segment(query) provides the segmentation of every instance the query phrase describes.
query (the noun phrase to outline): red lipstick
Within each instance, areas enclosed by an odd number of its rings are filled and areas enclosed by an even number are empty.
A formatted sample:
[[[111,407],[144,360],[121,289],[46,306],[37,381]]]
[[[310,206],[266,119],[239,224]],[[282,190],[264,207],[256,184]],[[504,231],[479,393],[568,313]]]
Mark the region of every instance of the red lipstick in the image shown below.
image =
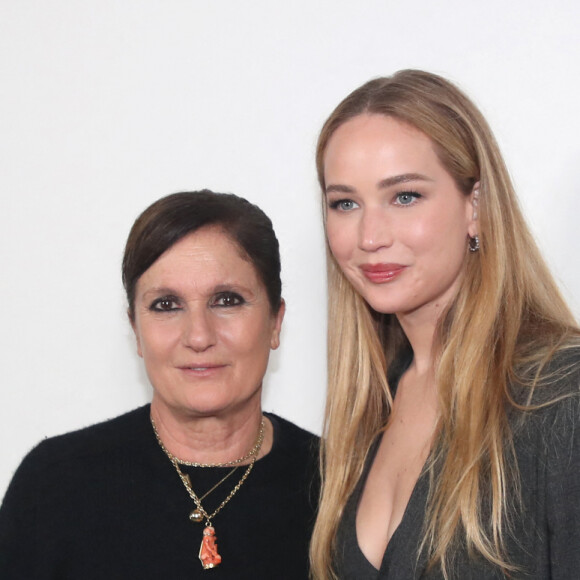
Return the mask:
[[[400,264],[385,263],[381,264],[364,264],[360,266],[360,268],[366,278],[373,283],[380,284],[392,281],[400,275],[405,270],[406,266]]]

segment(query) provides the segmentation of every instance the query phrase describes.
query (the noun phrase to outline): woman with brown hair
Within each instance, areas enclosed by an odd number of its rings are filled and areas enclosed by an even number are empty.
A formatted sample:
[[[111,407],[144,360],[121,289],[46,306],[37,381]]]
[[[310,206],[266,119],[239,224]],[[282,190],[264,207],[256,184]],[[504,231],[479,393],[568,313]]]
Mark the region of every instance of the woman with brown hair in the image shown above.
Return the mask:
[[[294,580],[308,577],[308,544],[314,519],[317,491],[317,437],[276,415],[261,412],[262,383],[271,350],[278,348],[285,305],[281,295],[279,246],[270,220],[258,207],[237,196],[206,191],[173,194],[156,201],[137,218],[127,241],[123,262],[123,281],[127,297],[129,318],[153,391],[151,404],[95,426],[43,441],[24,459],[9,488],[0,511],[0,576],[2,580],[45,579],[170,579],[189,578],[237,579],[276,578]]]
[[[426,579],[573,578],[580,566],[580,332],[543,260],[524,221],[500,152],[485,119],[469,99],[451,83],[434,74],[409,70],[365,83],[340,103],[325,123],[318,141],[317,166],[322,193],[328,248],[329,306],[329,382],[322,453],[323,492],[310,550],[315,579]]]

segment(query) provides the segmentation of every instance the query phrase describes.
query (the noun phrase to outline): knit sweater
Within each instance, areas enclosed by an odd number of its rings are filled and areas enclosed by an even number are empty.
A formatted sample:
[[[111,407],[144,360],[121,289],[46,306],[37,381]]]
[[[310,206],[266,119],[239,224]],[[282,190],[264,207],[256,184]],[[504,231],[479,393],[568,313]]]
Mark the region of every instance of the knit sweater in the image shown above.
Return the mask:
[[[308,575],[308,545],[314,520],[319,483],[316,474],[318,438],[276,415],[268,415],[274,427],[274,445],[267,455],[256,462],[247,480],[232,499],[213,520],[222,563],[214,569],[204,570],[198,558],[204,524],[190,521],[188,515],[195,507],[173,466],[156,441],[149,419],[150,410],[148,405],[115,419],[69,434],[45,440],[25,458],[11,482],[0,511],[0,577],[4,580],[92,579],[189,580],[194,578],[229,579],[306,579]],[[193,488],[202,495],[227,474],[228,468],[189,468]],[[218,506],[241,477],[245,468],[241,468],[203,500],[204,506],[209,513]]]

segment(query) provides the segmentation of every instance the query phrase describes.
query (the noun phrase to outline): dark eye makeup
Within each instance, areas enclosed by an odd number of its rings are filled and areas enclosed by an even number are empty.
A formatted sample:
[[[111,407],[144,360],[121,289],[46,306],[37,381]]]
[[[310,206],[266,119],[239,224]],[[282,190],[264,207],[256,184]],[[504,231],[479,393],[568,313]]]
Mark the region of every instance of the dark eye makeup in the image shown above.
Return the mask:
[[[177,297],[169,295],[158,298],[153,301],[149,307],[150,310],[156,312],[169,312],[180,309],[179,301]]]
[[[216,294],[211,303],[212,306],[223,308],[230,307],[239,306],[245,304],[246,300],[237,292],[226,291]]]
[[[240,306],[246,303],[245,298],[237,292],[229,291],[222,291],[214,295],[209,302],[209,307],[226,308]],[[176,296],[172,295],[167,295],[154,299],[149,306],[149,310],[153,312],[172,312],[183,309],[182,308],[181,300]]]

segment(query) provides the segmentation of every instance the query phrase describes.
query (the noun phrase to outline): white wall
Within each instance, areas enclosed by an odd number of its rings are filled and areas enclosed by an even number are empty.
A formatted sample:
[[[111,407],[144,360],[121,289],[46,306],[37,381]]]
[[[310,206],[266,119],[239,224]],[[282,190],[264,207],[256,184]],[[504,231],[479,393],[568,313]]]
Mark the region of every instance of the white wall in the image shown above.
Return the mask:
[[[577,227],[580,210],[580,117],[577,104],[580,85],[580,4],[572,0],[489,0],[475,3],[462,0],[351,1],[125,0],[0,0],[0,292],[2,311],[0,330],[0,497],[23,454],[40,439],[113,416],[147,402],[151,393],[133,344],[119,274],[123,243],[134,219],[150,202],[167,193],[204,187],[240,194],[259,204],[272,218],[282,246],[284,293],[288,306],[281,348],[272,359],[263,406],[319,432],[325,380],[325,303],[323,243],[313,160],[314,145],[320,125],[340,99],[365,80],[412,66],[444,74],[465,88],[484,110],[496,131],[537,238],[577,314],[580,310]]]

